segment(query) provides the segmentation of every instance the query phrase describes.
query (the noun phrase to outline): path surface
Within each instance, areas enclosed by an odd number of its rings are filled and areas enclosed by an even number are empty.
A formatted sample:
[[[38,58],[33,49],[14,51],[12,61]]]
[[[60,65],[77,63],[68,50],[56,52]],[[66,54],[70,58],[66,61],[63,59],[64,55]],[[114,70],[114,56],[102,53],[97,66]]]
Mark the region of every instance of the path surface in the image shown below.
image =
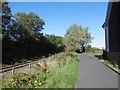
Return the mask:
[[[86,54],[82,54],[81,56],[80,54],[80,62],[79,66],[80,70],[79,72],[80,72],[79,77],[78,84],[77,82],[76,88],[118,88],[118,74],[113,71],[105,65],[97,60],[96,59],[94,56],[90,56]]]

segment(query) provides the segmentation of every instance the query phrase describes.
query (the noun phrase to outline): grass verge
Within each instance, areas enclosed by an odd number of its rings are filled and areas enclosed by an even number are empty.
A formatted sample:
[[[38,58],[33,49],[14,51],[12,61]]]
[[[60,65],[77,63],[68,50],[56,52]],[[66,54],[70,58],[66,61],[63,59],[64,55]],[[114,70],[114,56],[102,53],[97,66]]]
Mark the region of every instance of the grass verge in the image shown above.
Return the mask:
[[[54,65],[54,67],[42,68],[40,67],[42,66],[37,65],[37,68],[36,68],[31,71],[26,73],[22,73],[16,74],[12,76],[8,76],[4,78],[3,77],[2,83],[2,87],[5,88],[75,88],[75,85],[77,81],[77,79],[79,72],[78,67],[79,57],[76,55],[72,53],[66,53],[62,54],[58,56],[56,56],[55,60],[58,60],[58,63],[61,65]],[[70,60],[67,60],[64,58],[63,57],[64,54],[64,57],[72,57],[70,58],[68,59]]]
[[[112,64],[107,60],[100,60],[100,61],[114,70],[119,73],[120,73],[120,66],[116,64]]]
[[[50,71],[52,75],[52,76],[47,79],[46,82],[47,82],[44,86],[44,87],[49,88],[75,88],[76,80],[77,82],[78,72],[78,67],[79,57],[74,57],[76,58],[72,58],[66,65],[62,66],[59,68],[59,67],[51,69]]]

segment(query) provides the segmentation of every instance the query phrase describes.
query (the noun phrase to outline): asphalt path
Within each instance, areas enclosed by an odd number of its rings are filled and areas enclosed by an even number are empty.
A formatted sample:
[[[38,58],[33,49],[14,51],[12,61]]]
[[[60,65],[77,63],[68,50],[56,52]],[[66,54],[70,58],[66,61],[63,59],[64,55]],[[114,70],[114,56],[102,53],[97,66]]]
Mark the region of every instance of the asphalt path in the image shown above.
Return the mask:
[[[79,74],[79,79],[76,85],[76,88],[118,88],[118,79],[119,75],[108,67],[96,59],[94,56],[85,54],[81,54],[80,56],[79,71],[80,69]]]

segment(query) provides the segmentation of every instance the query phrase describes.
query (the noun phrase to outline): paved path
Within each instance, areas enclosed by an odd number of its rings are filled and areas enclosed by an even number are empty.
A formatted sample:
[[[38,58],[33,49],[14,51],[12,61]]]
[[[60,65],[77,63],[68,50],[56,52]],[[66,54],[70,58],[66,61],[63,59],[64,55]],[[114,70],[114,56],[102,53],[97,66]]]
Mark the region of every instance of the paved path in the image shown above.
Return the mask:
[[[82,54],[81,56],[80,54],[80,62],[79,66],[80,70],[79,72],[80,72],[78,83],[77,82],[76,88],[118,88],[118,74],[113,71],[105,65],[97,60],[96,59],[94,56],[90,56],[86,54]]]

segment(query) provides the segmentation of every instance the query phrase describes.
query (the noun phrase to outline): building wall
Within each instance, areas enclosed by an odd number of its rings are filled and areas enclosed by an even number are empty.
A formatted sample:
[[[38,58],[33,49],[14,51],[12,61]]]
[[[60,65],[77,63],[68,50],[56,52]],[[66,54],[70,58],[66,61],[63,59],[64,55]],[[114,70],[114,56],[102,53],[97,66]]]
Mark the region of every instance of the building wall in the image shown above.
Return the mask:
[[[107,52],[107,60],[108,58],[110,62],[114,64],[119,64],[120,66],[120,52],[114,51],[109,51],[111,52]]]
[[[115,2],[112,4],[112,8],[111,12],[108,26],[109,28],[109,52],[107,54],[108,59],[112,62],[115,63],[117,62],[117,64],[119,60],[120,62],[120,2],[118,3],[119,2]]]
[[[112,4],[112,8],[110,17],[109,22],[109,27],[108,25],[109,29],[109,39],[110,43],[109,41],[110,46],[109,44],[110,48],[110,51],[120,51],[120,3],[115,2]]]

